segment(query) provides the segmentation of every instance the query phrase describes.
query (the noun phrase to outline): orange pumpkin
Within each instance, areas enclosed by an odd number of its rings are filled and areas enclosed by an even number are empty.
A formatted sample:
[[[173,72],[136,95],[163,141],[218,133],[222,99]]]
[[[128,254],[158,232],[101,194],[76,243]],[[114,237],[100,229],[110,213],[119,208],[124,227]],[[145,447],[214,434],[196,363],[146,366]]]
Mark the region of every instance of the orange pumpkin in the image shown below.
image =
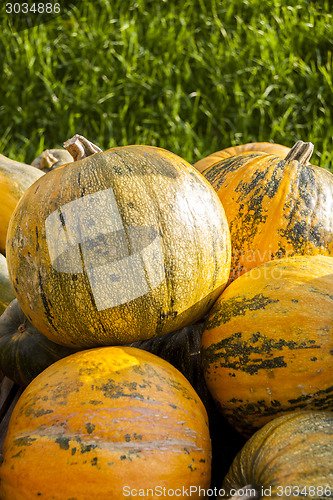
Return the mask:
[[[209,167],[223,159],[246,152],[264,152],[277,155],[284,159],[291,149],[287,147],[279,144],[264,142],[255,142],[253,143],[248,143],[240,145],[229,147],[213,153],[193,164],[193,166],[201,173]]]
[[[21,199],[12,217],[7,240],[7,258],[9,275],[22,310],[37,330],[54,342],[72,347],[88,347],[124,344],[153,337],[179,329],[200,319],[209,309],[225,287],[230,270],[230,233],[223,208],[213,188],[190,164],[171,152],[150,146],[123,146],[102,152],[85,139],[76,137],[66,147],[81,150],[88,156],[52,170],[42,177]]]
[[[235,279],[224,291],[209,313],[202,337],[202,358],[206,383],[221,412],[241,434],[248,436],[273,418],[286,412],[301,409],[318,410],[333,410],[333,374],[332,370],[333,334],[333,258],[325,256],[297,256],[268,262]]]
[[[253,268],[272,259],[296,255],[333,255],[333,174],[327,170],[308,164],[313,148],[312,144],[299,141],[284,160],[275,155],[257,152],[240,154],[223,160],[213,165],[204,172],[205,177],[215,189],[224,207],[230,228],[232,247],[232,256],[230,281]]]
[[[211,447],[206,410],[195,391],[182,374],[166,361],[146,351],[129,347],[103,347],[76,353],[53,364],[35,378],[22,394],[12,414],[3,448],[3,462],[0,468],[1,500],[29,500],[35,498],[119,500],[131,495],[137,496],[150,490],[149,499],[170,498],[170,492],[197,487],[197,492],[190,497],[196,499],[203,498],[198,488],[207,489],[210,483]]]

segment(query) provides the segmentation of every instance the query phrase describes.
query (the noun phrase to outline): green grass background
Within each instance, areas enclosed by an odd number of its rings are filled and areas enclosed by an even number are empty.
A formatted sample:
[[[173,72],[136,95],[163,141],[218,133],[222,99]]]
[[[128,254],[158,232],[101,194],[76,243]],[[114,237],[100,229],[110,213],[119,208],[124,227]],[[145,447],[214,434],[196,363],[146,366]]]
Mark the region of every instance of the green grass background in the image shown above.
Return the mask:
[[[332,169],[333,152],[332,143],[333,80],[332,69],[333,23],[331,1],[285,0],[121,0],[82,1],[49,23],[12,34],[5,17],[0,22],[0,152],[12,158],[29,163],[44,149],[61,147],[64,141],[76,133],[84,135],[103,149],[117,145],[136,144],[156,145],[173,151],[192,163],[215,151],[229,146],[248,142],[271,141],[291,147],[299,139],[313,142],[315,147],[312,163]]]

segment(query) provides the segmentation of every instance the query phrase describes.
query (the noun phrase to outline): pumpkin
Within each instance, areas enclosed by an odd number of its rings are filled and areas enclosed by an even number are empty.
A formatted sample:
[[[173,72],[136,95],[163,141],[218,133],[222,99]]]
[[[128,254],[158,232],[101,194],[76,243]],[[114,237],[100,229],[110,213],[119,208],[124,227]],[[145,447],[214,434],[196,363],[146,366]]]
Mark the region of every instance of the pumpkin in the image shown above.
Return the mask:
[[[4,255],[0,254],[0,314],[4,313],[3,312],[13,299],[15,299],[15,294],[9,278],[6,259]]]
[[[207,387],[204,376],[201,360],[201,353],[200,348],[204,322],[202,319],[200,322],[162,336],[142,341],[132,343],[130,346],[145,350],[159,356],[169,362],[183,374],[188,380],[196,391],[205,406],[209,420],[209,426],[212,443],[212,475],[211,488],[219,487],[221,475],[226,473],[232,460],[244,443],[244,438],[238,433],[233,428],[219,413]]]
[[[236,279],[226,288],[208,315],[202,338],[202,362],[207,385],[222,414],[241,433],[247,437],[271,419],[288,411],[300,409],[333,411],[333,373],[331,368],[333,347],[333,258],[325,256],[297,256],[272,261],[261,265]]]
[[[32,166],[12,160],[0,154],[0,222],[0,253],[5,254],[6,237],[10,218],[18,201],[27,188],[43,175],[43,172]]]
[[[113,148],[103,152],[83,138],[76,137],[67,144],[70,149],[86,149],[88,156],[50,171],[24,194],[12,217],[7,244],[9,275],[22,310],[38,330],[54,342],[72,347],[126,344],[164,334],[197,321],[207,312],[225,287],[230,269],[230,235],[224,211],[216,193],[205,179],[187,162],[174,154],[163,149],[149,146],[126,146]]]
[[[150,498],[169,498],[168,491],[196,486],[198,490],[191,498],[202,498],[198,488],[207,488],[210,482],[211,447],[206,411],[199,397],[184,376],[169,363],[146,351],[130,347],[100,347],[79,352],[56,362],[35,378],[22,394],[12,414],[3,448],[3,462],[0,469],[2,500],[28,500],[34,498],[58,498],[61,490],[61,498],[115,500],[150,489]]]
[[[0,317],[0,370],[7,376],[21,386],[27,386],[37,375],[51,364],[62,357],[72,354],[75,350],[52,342],[39,332],[34,327],[25,316],[15,298],[8,306]]]
[[[69,152],[65,149],[49,149],[42,152],[38,157],[33,160],[32,165],[46,173],[47,172],[57,167],[73,161],[73,158]]]
[[[246,499],[266,498],[279,499],[310,497],[317,500],[332,497],[333,491],[333,470],[332,466],[333,448],[333,412],[327,411],[299,411],[287,414],[274,419],[259,430],[247,441],[233,462],[224,480],[219,498]],[[246,495],[244,486],[248,488]]]
[[[246,152],[264,152],[274,154],[283,158],[290,152],[290,148],[282,145],[273,143],[265,142],[255,142],[253,143],[248,143],[230,147],[221,150],[213,153],[206,157],[201,159],[193,165],[198,171],[202,173],[205,170],[214,164],[226,158],[240,154]]]
[[[242,274],[263,263],[276,258],[298,255],[333,255],[333,174],[327,170],[308,164],[314,145],[298,141],[283,161],[279,156],[262,153],[245,153],[220,161],[206,170],[203,174],[216,191],[224,207],[230,228],[232,247],[232,258],[229,282]]]

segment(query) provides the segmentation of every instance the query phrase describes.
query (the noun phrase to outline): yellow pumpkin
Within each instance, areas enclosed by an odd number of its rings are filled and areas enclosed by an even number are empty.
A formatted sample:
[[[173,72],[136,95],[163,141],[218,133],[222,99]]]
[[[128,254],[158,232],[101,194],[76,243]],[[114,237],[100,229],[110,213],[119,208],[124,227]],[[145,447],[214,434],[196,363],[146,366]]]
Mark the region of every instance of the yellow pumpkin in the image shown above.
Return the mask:
[[[282,145],[273,143],[265,142],[256,142],[252,143],[248,143],[236,146],[229,147],[213,153],[206,157],[200,160],[192,165],[200,172],[202,172],[214,164],[226,158],[247,152],[263,152],[267,153],[274,154],[283,158],[290,152],[290,148]]]
[[[11,301],[15,299],[15,293],[11,284],[9,278],[6,259],[4,255],[0,254],[0,315],[2,314]]]
[[[122,500],[126,497],[139,496],[150,490],[149,498],[171,498],[173,491],[181,492],[192,487],[198,490],[190,497],[194,499],[204,498],[198,488],[207,489],[210,483],[211,447],[206,410],[197,394],[182,374],[166,361],[146,351],[130,347],[102,347],[76,353],[53,364],[34,379],[22,394],[12,414],[3,448],[3,462],[0,468],[1,500],[29,500],[40,498],[53,498],[85,500]]]
[[[242,275],[229,285],[209,312],[202,337],[202,358],[206,383],[221,412],[241,434],[248,436],[273,418],[287,412],[300,409],[333,411],[333,373],[332,368],[333,336],[333,258],[325,256],[296,256],[268,262]]]
[[[6,237],[10,218],[19,200],[28,187],[45,174],[33,166],[14,161],[0,154],[0,252],[5,256],[5,251]]]
[[[123,146],[102,152],[83,138],[76,138],[68,146],[88,151],[88,156],[52,170],[40,179],[24,194],[13,215],[8,233],[7,248],[8,269],[20,306],[35,328],[54,342],[72,347],[88,347],[124,344],[153,337],[179,329],[200,319],[209,309],[225,287],[230,270],[230,234],[223,207],[211,185],[187,162],[169,151],[149,146]]]

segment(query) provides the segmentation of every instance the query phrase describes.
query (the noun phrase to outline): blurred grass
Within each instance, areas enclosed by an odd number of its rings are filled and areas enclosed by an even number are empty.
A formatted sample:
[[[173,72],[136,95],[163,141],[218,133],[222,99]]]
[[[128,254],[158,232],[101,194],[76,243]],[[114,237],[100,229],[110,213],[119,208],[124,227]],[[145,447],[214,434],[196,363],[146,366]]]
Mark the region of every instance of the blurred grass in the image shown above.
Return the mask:
[[[103,149],[117,145],[148,144],[166,148],[193,162],[219,149],[246,142],[271,141],[291,147],[299,139],[313,142],[316,149],[311,162],[332,169],[333,151],[332,145],[333,129],[332,117],[333,85],[332,61],[333,29],[331,1],[290,0],[286,2],[278,0],[236,0],[223,2],[216,0],[97,0],[81,2],[63,15],[43,25],[13,34],[2,19],[0,34],[0,152],[14,159],[30,163],[43,149],[61,147],[64,141],[76,133],[84,135]]]

